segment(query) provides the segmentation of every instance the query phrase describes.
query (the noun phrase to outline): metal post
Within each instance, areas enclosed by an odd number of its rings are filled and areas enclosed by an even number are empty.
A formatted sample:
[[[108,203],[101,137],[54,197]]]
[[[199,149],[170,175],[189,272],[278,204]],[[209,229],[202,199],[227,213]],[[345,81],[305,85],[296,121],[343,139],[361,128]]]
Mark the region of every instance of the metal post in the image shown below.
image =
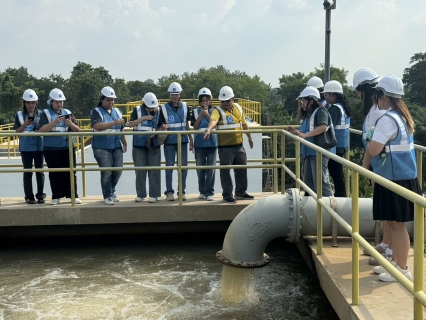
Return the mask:
[[[324,82],[328,82],[330,79],[330,46],[331,26],[331,10],[329,9],[324,11],[326,11],[326,16],[325,37],[325,55],[324,74]]]

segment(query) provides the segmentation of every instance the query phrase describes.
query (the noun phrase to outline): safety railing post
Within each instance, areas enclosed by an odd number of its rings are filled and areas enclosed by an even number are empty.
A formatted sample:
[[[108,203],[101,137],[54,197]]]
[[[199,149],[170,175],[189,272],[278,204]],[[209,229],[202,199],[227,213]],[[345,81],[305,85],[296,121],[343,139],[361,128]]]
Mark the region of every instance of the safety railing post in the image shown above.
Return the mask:
[[[359,305],[359,244],[352,236],[352,305]],[[359,173],[353,170],[352,175],[352,234],[359,234]]]
[[[278,138],[277,140],[278,135],[275,131],[273,134],[274,153],[274,165],[277,165],[278,163],[278,146],[277,148],[278,142]],[[274,189],[274,193],[277,193],[278,191],[278,168],[274,167],[273,171]],[[281,156],[281,161],[283,161],[283,159]]]
[[[70,173],[71,193],[71,204],[72,208],[75,208],[75,181],[74,177],[75,172],[74,163],[74,157],[73,140],[73,136],[68,136],[69,157]]]
[[[424,214],[425,212],[423,207],[415,203],[414,206],[415,210],[414,215],[414,272],[414,279],[413,288],[415,294],[423,291],[423,284],[424,278],[423,274],[424,260]],[[421,302],[414,298],[414,319],[423,319],[424,308]]]
[[[301,161],[300,156],[300,143],[299,141],[295,141],[295,155],[296,161],[295,165],[296,175],[296,188],[300,189],[300,184],[298,180],[300,180],[301,174],[300,169],[301,171],[301,167],[300,162]]]
[[[85,162],[85,151],[84,140],[84,136],[81,136],[81,167],[84,168],[86,167]],[[86,171],[82,171],[82,181],[83,197],[86,197],[87,195],[86,182]]]
[[[178,142],[177,144],[178,162],[178,190],[179,192],[178,197],[180,207],[183,203],[183,199],[182,198],[183,194],[182,185],[182,160],[182,137],[181,132],[178,132],[177,138]]]
[[[423,189],[423,185],[422,168],[422,162],[423,152],[420,150],[416,150],[416,154],[417,170],[417,176],[419,183],[421,187],[421,189]]]
[[[286,189],[285,186],[286,171],[285,171],[284,167],[286,158],[285,155],[286,147],[285,143],[286,137],[283,131],[282,130],[281,137],[281,194],[284,194]],[[277,175],[276,180],[278,180],[278,176]],[[276,144],[278,144],[277,141]],[[275,191],[278,192],[278,191],[279,190]]]
[[[323,219],[322,218],[323,210],[321,205],[319,202],[322,198],[322,155],[321,153],[317,151],[316,154],[316,181],[317,187],[316,185],[317,193],[317,254],[321,256],[323,249],[323,227],[322,223]]]

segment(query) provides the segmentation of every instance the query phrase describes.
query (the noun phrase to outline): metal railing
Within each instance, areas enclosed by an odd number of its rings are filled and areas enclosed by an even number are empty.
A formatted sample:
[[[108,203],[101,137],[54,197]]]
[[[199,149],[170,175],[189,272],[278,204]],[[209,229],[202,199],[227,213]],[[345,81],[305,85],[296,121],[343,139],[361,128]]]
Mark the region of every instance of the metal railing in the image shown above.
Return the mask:
[[[356,164],[329,152],[286,131],[278,128],[260,127],[260,128],[240,131],[239,133],[272,134],[273,159],[249,159],[247,165],[235,165],[219,166],[223,169],[256,168],[273,168],[274,176],[278,178],[278,169],[281,169],[281,192],[285,193],[285,173],[293,178],[297,187],[302,186],[307,193],[317,201],[317,253],[321,255],[323,250],[322,227],[322,218],[324,210],[347,231],[354,241],[352,247],[352,303],[356,306],[359,302],[359,244],[363,246],[414,298],[414,319],[423,319],[423,309],[426,305],[426,295],[423,288],[424,220],[424,210],[426,206],[426,199]],[[127,131],[115,133],[94,132],[87,130],[81,130],[84,132],[54,133],[35,133],[30,136],[69,136],[70,168],[40,169],[23,169],[18,165],[10,165],[0,164],[0,173],[19,172],[50,172],[69,171],[71,179],[72,208],[75,208],[74,189],[74,172],[82,172],[83,196],[86,197],[86,172],[91,171],[162,170],[177,170],[178,174],[179,196],[179,205],[183,205],[182,192],[182,170],[209,169],[218,169],[218,166],[183,166],[181,161],[182,147],[182,135],[189,134],[197,134],[197,131],[151,132],[141,132]],[[359,233],[359,174],[386,187],[392,191],[408,199],[414,203],[415,210],[414,221],[414,282],[409,281],[388,261],[375,250]],[[116,135],[124,135],[147,135],[168,134],[178,135],[178,149],[177,166],[139,167],[132,166],[133,162],[125,162],[123,167],[94,167],[98,164],[85,162],[84,140],[89,136]],[[333,209],[322,200],[321,168],[323,155],[341,164],[350,171],[351,181],[352,215],[352,226],[343,220]],[[300,178],[300,142],[316,151],[317,177],[317,193],[310,189]],[[79,149],[81,156],[81,162],[74,167],[72,152],[72,136],[80,140]],[[422,158],[426,148],[422,146],[415,145],[418,165],[418,179],[422,181]],[[295,158],[286,157],[286,137],[295,142]],[[27,133],[1,132],[0,136],[5,137],[29,135]],[[235,130],[219,130],[217,134],[235,133]],[[278,179],[274,178],[274,193],[278,192]],[[288,167],[287,163],[295,163],[295,173]],[[278,145],[280,139],[281,156],[278,158]],[[351,129],[351,133],[360,133],[359,131]],[[345,178],[349,179],[348,173]]]
[[[332,218],[346,230],[353,240],[352,245],[352,304],[359,305],[359,244],[368,251],[372,257],[384,267],[414,298],[414,319],[423,319],[423,309],[426,305],[426,295],[423,288],[424,250],[424,217],[426,205],[426,198],[400,186],[358,165],[325,150],[301,138],[283,130],[281,142],[282,143],[281,158],[284,159],[282,167],[282,178],[286,172],[317,201],[317,254],[321,255],[323,250],[322,225],[323,210],[329,213]],[[414,203],[414,282],[410,281],[364,239],[359,232],[359,174],[381,185]],[[345,221],[328,205],[322,199],[322,155],[340,163],[351,171],[352,226]],[[300,178],[300,142],[316,151],[317,178],[317,193],[310,189]],[[292,172],[285,164],[285,135],[296,142],[296,173]],[[426,150],[423,146],[414,145],[417,153],[418,177],[419,181],[423,181],[421,168],[423,154]],[[360,133],[360,131],[351,130],[352,133]]]

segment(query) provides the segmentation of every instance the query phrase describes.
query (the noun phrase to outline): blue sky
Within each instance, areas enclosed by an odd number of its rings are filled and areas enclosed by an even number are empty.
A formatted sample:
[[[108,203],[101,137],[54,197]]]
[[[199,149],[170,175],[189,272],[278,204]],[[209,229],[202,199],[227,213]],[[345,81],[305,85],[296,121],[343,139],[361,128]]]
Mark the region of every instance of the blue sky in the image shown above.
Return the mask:
[[[10,67],[27,67],[29,72],[37,77],[59,74],[67,78],[78,61],[106,68],[114,78],[133,80],[157,79],[172,73],[194,72],[203,67],[207,68],[222,65],[231,70],[241,70],[252,76],[257,75],[264,81],[276,88],[282,75],[300,71],[307,74],[324,61],[325,15],[321,0],[219,0],[211,1],[181,0],[177,1],[161,0],[2,0],[2,18],[0,22],[0,70]],[[381,75],[394,74],[401,77],[413,54],[426,51],[426,0],[403,0],[337,0],[337,9],[332,11],[331,28],[331,65],[349,70],[348,83],[352,83],[353,73],[361,67],[370,67]]]

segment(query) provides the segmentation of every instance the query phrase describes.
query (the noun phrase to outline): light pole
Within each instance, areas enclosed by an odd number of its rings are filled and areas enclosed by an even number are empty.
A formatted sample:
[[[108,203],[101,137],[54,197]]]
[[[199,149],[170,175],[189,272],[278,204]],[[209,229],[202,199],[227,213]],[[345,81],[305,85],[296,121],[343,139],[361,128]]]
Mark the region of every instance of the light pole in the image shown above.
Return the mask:
[[[331,25],[331,11],[332,9],[336,9],[336,1],[338,0],[325,0],[323,4],[324,8],[326,12],[325,38],[325,50],[324,79],[324,83],[328,82],[330,79],[330,47]]]

